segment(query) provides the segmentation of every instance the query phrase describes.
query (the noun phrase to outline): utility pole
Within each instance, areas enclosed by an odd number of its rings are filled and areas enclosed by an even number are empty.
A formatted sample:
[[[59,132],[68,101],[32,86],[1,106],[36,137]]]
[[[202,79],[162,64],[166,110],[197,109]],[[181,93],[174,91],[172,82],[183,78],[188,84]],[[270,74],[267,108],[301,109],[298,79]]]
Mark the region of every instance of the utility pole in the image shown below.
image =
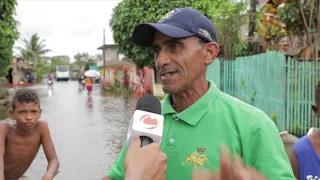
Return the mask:
[[[103,56],[102,54],[103,58],[103,78],[105,78],[105,27],[103,30]]]

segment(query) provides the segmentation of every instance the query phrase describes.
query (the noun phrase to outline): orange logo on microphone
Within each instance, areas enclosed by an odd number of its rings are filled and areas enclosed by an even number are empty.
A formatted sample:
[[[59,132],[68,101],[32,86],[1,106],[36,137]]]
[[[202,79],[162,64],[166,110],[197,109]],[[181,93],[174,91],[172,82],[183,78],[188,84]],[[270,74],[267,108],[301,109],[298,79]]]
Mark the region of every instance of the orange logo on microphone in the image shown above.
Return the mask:
[[[142,124],[144,128],[149,129],[155,129],[158,125],[158,120],[150,115],[148,113],[147,115],[143,115],[140,119],[140,121]]]

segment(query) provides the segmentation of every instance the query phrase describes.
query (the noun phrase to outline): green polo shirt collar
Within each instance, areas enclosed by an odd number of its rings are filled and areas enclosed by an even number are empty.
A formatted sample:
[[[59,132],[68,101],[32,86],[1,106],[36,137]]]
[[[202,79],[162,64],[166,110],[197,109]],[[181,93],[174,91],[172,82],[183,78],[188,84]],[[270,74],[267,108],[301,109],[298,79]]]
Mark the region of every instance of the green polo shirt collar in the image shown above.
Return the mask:
[[[213,81],[209,80],[207,80],[209,84],[209,88],[207,92],[199,99],[189,107],[183,111],[179,113],[176,112],[173,108],[171,104],[171,95],[167,94],[163,100],[162,105],[162,115],[171,114],[173,114],[181,120],[189,124],[190,125],[195,126],[206,112],[209,110],[210,106],[216,98],[217,97],[219,96],[220,92],[220,91],[216,86]]]

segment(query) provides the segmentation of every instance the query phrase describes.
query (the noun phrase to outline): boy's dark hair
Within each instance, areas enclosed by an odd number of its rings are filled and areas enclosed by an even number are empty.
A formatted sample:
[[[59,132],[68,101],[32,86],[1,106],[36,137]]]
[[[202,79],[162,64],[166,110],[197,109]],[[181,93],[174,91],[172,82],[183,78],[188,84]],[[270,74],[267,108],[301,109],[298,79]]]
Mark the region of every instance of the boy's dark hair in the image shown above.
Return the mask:
[[[315,93],[315,97],[316,105],[319,106],[320,106],[320,80],[317,85]]]
[[[36,91],[32,89],[25,88],[23,89],[18,89],[15,93],[12,100],[12,109],[15,110],[17,102],[18,103],[26,103],[33,102],[39,104],[40,107],[40,100]]]

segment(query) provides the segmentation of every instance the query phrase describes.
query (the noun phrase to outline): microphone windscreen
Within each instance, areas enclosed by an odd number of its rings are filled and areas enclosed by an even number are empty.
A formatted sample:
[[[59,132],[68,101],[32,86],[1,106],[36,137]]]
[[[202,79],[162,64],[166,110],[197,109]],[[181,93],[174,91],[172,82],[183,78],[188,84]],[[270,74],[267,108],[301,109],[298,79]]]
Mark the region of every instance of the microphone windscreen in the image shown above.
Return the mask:
[[[142,96],[138,101],[136,105],[136,109],[134,110],[140,110],[153,113],[161,115],[161,104],[159,100],[154,96],[150,94],[145,94],[147,95]]]

